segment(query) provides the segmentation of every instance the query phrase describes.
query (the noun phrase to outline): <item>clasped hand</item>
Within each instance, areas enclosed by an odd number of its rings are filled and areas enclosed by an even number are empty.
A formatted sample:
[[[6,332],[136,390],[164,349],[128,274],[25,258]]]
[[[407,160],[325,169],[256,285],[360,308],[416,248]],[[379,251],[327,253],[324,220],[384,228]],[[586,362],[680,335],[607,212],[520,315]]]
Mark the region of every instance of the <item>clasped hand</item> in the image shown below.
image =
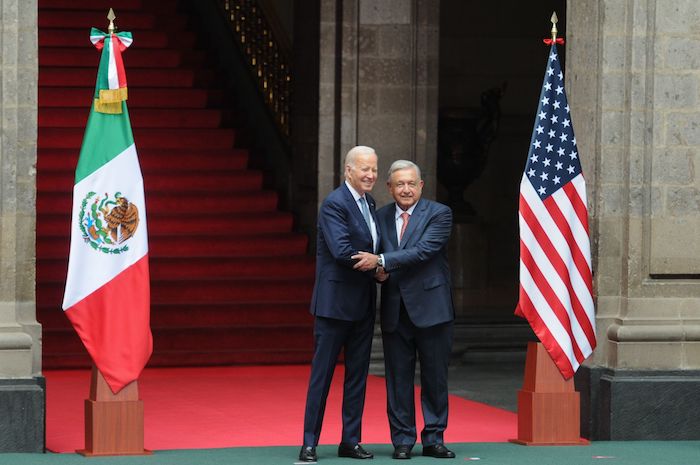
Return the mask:
[[[355,260],[358,260],[353,267],[354,269],[365,272],[364,271],[376,270],[375,277],[378,281],[383,282],[388,278],[388,275],[382,267],[378,267],[377,263],[378,263],[379,256],[371,253],[362,251],[350,257]]]

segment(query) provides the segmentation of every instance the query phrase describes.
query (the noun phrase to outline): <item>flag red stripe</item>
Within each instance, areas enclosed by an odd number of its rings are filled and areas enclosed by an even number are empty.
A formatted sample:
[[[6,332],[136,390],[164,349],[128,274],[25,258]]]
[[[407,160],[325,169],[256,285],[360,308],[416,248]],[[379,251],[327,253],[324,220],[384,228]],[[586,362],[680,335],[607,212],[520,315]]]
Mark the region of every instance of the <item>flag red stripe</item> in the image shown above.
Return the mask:
[[[102,373],[113,392],[117,392],[130,382],[138,378],[152,351],[152,337],[150,329],[150,293],[148,256],[147,254],[110,281],[85,298],[66,310],[66,314],[72,323],[97,367]]]
[[[557,341],[551,333],[548,327],[542,320],[524,288],[520,286],[519,300],[518,307],[526,316],[529,323],[535,333],[559,369],[565,379],[571,378],[575,372],[567,356],[562,350]]]
[[[592,290],[591,275],[588,264],[583,255],[575,240],[569,224],[553,198],[551,197],[543,202],[552,219],[555,223],[566,241],[570,250],[574,263],[587,287],[589,293],[592,297]],[[567,286],[571,299],[573,311],[592,348],[596,345],[595,333],[590,320],[578,297],[572,287],[568,268],[558,255],[556,255],[557,260],[553,260],[553,264],[564,281]],[[545,234],[544,231],[539,231],[535,234]],[[546,255],[551,256],[548,251]]]
[[[580,363],[585,359],[573,335],[570,318],[566,308],[562,303],[537,265],[525,243],[522,240],[520,249],[522,262],[529,271],[537,287],[547,302],[564,329],[571,340],[573,350],[576,360]]]
[[[585,230],[587,235],[589,233],[588,216],[588,212],[587,207],[578,193],[573,183],[567,183],[563,188],[564,192],[569,198],[574,210]]]
[[[578,300],[572,288],[569,269],[559,254],[540,222],[538,217],[531,209],[529,204],[521,193],[520,210],[521,214],[528,224],[532,232],[535,237],[564,283],[565,283],[570,294]],[[572,256],[574,248],[582,256],[574,239],[571,231],[556,204],[550,197],[543,204],[550,215],[550,217],[557,226],[572,252]],[[573,261],[577,262],[575,256]],[[585,280],[585,274],[582,275]]]
[[[116,66],[118,76],[119,88],[127,87],[126,77],[125,70],[122,57],[122,52],[127,48],[116,35],[112,35],[112,41],[113,39],[112,46],[113,46],[112,51]]]
[[[591,347],[595,347],[595,337],[590,338],[593,333],[589,319],[572,285],[570,271],[541,225],[536,215],[530,208],[528,203],[521,197],[520,212],[555,270],[566,287],[575,317],[585,334]],[[578,261],[576,255],[584,259],[573,238],[573,234],[557,205],[551,197],[544,201],[545,207],[566,241],[574,257],[574,262]],[[585,259],[584,264],[587,270]]]
[[[572,287],[569,269],[559,254],[540,222],[536,214],[531,210],[529,205],[521,194],[521,215],[525,218],[531,230],[545,252],[553,266],[567,287],[571,295],[576,297]],[[543,202],[543,204],[561,233],[570,249],[575,263],[577,262],[577,256],[583,257],[574,239],[570,228],[554,200],[550,197]],[[584,258],[583,261],[586,269],[588,268]],[[581,273],[584,278],[586,278],[586,273]]]
[[[591,271],[587,260],[576,242],[570,226],[563,214],[554,200],[551,197],[543,203],[562,232],[568,243],[576,266],[584,281],[588,287],[590,294],[593,295]],[[573,208],[580,221],[582,215],[587,216],[585,206],[578,195],[573,185],[569,182],[563,189],[572,203]],[[586,234],[588,234],[588,228],[587,223],[583,223]],[[578,198],[578,203],[573,200]],[[583,208],[583,212],[578,210]]]
[[[588,222],[588,214],[587,207],[584,201],[579,195],[573,183],[563,187],[564,192],[570,200],[574,210],[585,232],[586,238],[588,242],[589,229]],[[590,250],[585,255],[577,246],[576,251],[579,255],[576,262],[579,271],[589,289],[591,296],[593,296],[592,277],[590,258]]]

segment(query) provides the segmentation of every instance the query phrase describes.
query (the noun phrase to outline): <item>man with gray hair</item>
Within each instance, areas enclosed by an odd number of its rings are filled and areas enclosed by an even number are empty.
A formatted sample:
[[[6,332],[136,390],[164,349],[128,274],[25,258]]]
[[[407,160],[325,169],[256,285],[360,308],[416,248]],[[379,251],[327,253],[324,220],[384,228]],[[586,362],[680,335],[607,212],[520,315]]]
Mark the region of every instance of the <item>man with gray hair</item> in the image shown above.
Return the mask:
[[[305,411],[303,442],[299,457],[302,462],[317,461],[316,447],[318,443],[329,389],[339,354],[343,349],[345,370],[342,412],[342,435],[337,456],[368,460],[374,456],[361,446],[361,425],[376,309],[376,284],[373,271],[354,269],[355,260],[350,258],[359,251],[373,252],[377,250],[381,236],[377,224],[374,199],[369,195],[377,179],[377,155],[371,147],[357,146],[348,152],[345,159],[345,182],[327,196],[319,209],[317,241],[316,275],[310,311],[314,316],[314,350]]]
[[[454,458],[455,454],[444,445],[443,434],[447,426],[448,412],[448,391],[447,386],[448,364],[452,343],[454,312],[451,290],[451,281],[447,255],[447,246],[452,226],[452,212],[447,206],[421,198],[423,183],[418,165],[406,160],[397,160],[390,167],[387,187],[395,202],[380,209],[377,213],[381,235],[380,255],[362,252],[354,256],[358,261],[355,267],[360,270],[378,269],[377,278],[382,281],[381,304],[381,323],[384,351],[387,394],[387,409],[395,459],[410,459],[412,449],[417,439],[414,398],[414,376],[417,355],[420,362],[421,396],[422,411],[425,425],[421,433],[422,455],[440,458]]]

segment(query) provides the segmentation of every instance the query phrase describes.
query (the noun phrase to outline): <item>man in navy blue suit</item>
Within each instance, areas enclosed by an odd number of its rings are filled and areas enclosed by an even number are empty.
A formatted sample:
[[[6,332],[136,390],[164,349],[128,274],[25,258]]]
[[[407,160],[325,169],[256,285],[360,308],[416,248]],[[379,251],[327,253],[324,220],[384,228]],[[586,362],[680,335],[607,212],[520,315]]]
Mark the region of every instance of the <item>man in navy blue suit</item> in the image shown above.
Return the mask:
[[[348,152],[345,159],[345,182],[326,197],[319,209],[315,283],[310,311],[315,316],[314,331],[314,350],[305,411],[303,443],[299,456],[300,461],[317,461],[316,447],[318,443],[328,394],[333,374],[341,349],[344,353],[345,372],[342,411],[342,436],[338,451],[338,456],[360,459],[368,459],[374,457],[361,446],[361,425],[376,309],[376,283],[373,270],[360,271],[354,268],[355,260],[350,257],[361,251],[372,253],[378,249],[380,235],[375,212],[375,202],[369,194],[377,180],[377,155],[371,147],[357,146]]]
[[[411,161],[399,160],[390,165],[388,188],[395,202],[380,209],[377,213],[381,235],[381,254],[358,253],[356,269],[379,267],[378,279],[383,281],[381,296],[381,323],[384,351],[387,394],[387,409],[395,459],[409,459],[417,437],[414,398],[414,382],[416,355],[420,361],[421,401],[425,426],[421,433],[422,455],[440,458],[454,458],[455,454],[444,445],[443,434],[447,426],[448,412],[448,363],[452,345],[454,312],[447,254],[447,246],[452,226],[452,212],[447,206],[421,198],[424,183],[418,166]]]

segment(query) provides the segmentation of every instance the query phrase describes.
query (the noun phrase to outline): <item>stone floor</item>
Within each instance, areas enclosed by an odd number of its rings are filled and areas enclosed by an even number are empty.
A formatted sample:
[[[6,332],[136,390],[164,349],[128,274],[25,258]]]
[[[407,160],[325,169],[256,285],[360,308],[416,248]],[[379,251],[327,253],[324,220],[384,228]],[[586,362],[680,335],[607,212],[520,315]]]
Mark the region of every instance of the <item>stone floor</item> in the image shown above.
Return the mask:
[[[449,375],[449,389],[450,393],[467,399],[480,402],[514,412],[517,412],[517,391],[521,388],[523,379],[525,359],[525,350],[507,351],[468,352],[450,362]],[[371,373],[377,375],[384,375],[382,362],[372,364]],[[419,379],[417,375],[415,383],[419,384]]]
[[[514,412],[517,412],[517,392],[522,386],[525,361],[525,351],[518,351],[479,353],[468,354],[460,360],[451,363],[448,380],[450,393],[471,400],[480,402]]]

